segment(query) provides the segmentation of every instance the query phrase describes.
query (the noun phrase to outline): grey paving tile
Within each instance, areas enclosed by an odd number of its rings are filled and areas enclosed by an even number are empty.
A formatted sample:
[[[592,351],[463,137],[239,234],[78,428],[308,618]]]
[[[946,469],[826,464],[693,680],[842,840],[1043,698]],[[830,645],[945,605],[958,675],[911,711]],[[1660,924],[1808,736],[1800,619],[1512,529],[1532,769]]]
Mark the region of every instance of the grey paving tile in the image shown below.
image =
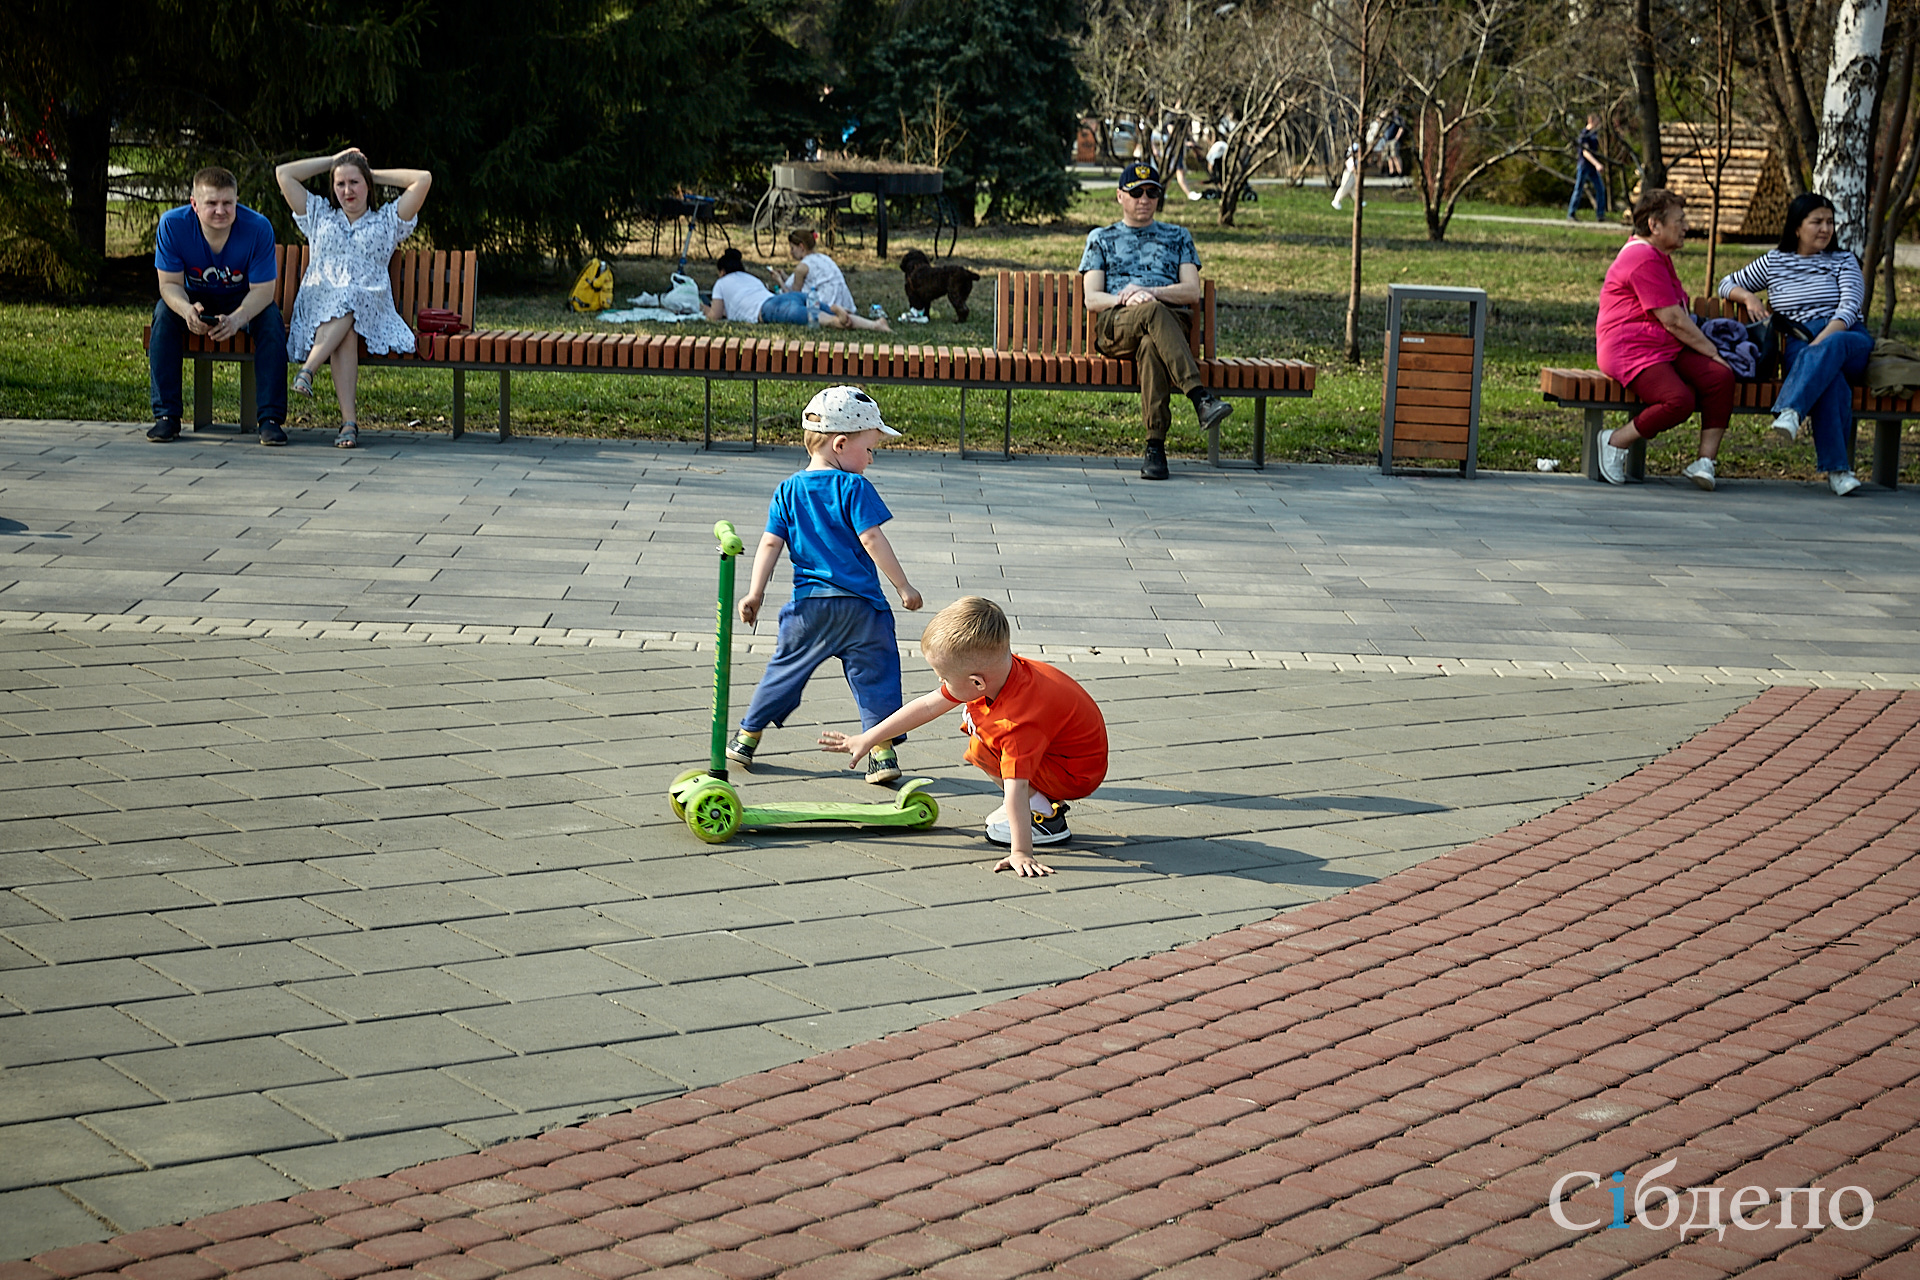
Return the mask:
[[[163,953],[204,947],[207,943],[166,921],[142,913],[79,921],[9,926],[3,931],[8,939],[50,964],[60,965],[92,960]]]
[[[314,900],[314,904],[362,929],[376,929],[407,925],[447,922],[500,913],[499,909],[459,888],[437,884],[417,884],[381,889],[328,894]]]
[[[464,961],[497,958],[498,950],[438,924],[329,935],[324,937],[303,939],[299,946],[331,963],[358,975],[404,969],[428,969]]]
[[[272,1096],[306,1119],[342,1138],[357,1138],[431,1128],[505,1113],[509,1108],[442,1072],[426,1070],[272,1090]]]
[[[652,984],[657,979],[628,965],[591,953],[567,950],[448,966],[448,971],[469,983],[476,989],[500,1000],[519,1001],[543,1000],[559,996],[627,990]],[[623,943],[616,946],[643,945],[636,943]]]
[[[770,879],[719,860],[692,853],[669,857],[655,857],[643,862],[599,865],[586,868],[588,873],[635,894],[651,898],[660,898],[771,884]]]
[[[43,1012],[113,1003],[131,1003],[187,994],[187,989],[150,968],[128,958],[101,961],[0,970],[0,995],[28,1012]]]
[[[901,960],[885,958],[778,971],[763,975],[761,981],[829,1011],[845,1011],[901,1002],[925,1001],[969,994],[977,990]],[[921,957],[945,954],[941,952],[922,952]]]
[[[194,837],[192,843],[229,863],[251,866],[258,864],[328,858],[366,852],[366,846],[332,832],[297,829],[240,833],[228,832]]]
[[[335,1024],[339,1019],[283,988],[237,990],[145,1002],[129,1009],[142,1025],[179,1044],[198,1044]],[[165,1043],[156,1039],[128,1046],[137,1049]],[[125,1052],[129,1049],[110,1049],[102,1052]]]
[[[186,840],[165,840],[55,851],[52,856],[81,875],[96,880],[122,876],[163,875],[232,865]]]
[[[727,932],[666,939],[644,940],[600,946],[593,952],[659,982],[668,984],[765,973],[795,967],[799,962],[788,955]]]
[[[0,1165],[0,1191],[129,1171],[140,1167],[139,1162],[73,1119],[57,1119],[0,1127],[0,1141],[8,1152],[8,1159]]]
[[[631,893],[604,880],[570,869],[519,874],[462,885],[463,890],[502,910],[523,913],[623,901],[632,897]]]
[[[110,1061],[118,1071],[166,1100],[176,1102],[225,1096],[341,1078],[341,1074],[278,1039],[265,1036],[222,1040],[216,1042],[117,1057]]]
[[[517,1053],[528,1054],[553,1050],[618,1043],[652,1036],[674,1034],[677,1028],[649,1018],[622,1004],[630,1004],[647,993],[628,991],[614,994],[567,996],[455,1012],[444,1016]]]
[[[343,879],[354,887],[364,889],[385,889],[399,886],[485,880],[489,878],[486,871],[443,850],[418,849],[399,852],[370,854],[331,858],[320,864],[327,874]],[[475,885],[461,884],[462,891],[473,892]]]
[[[254,1157],[241,1157],[93,1179],[68,1184],[66,1188],[81,1204],[113,1225],[115,1231],[123,1233],[182,1221],[229,1209],[298,1194],[302,1187]]]
[[[753,978],[732,977],[693,981],[618,993],[608,997],[616,1004],[645,1015],[654,1022],[683,1033],[756,1025],[788,1019],[824,1015],[824,1007]]]
[[[595,842],[592,838],[561,835],[513,839],[482,838],[469,841],[454,851],[458,857],[487,871],[501,875],[513,875],[539,871],[602,866],[626,866],[630,864],[630,855]]]
[[[0,1125],[76,1116],[98,1111],[150,1105],[159,1099],[157,1095],[100,1061],[82,1061],[10,1068],[0,1080]]]
[[[508,1050],[444,1017],[429,1015],[295,1032],[283,1037],[284,1041],[343,1076],[355,1077],[439,1067],[501,1056]]]
[[[633,1053],[639,1045],[668,1042],[664,1040],[647,1040],[620,1047],[618,1052],[596,1047],[560,1050],[447,1068],[448,1074],[517,1110],[664,1096],[680,1091],[680,1082],[643,1061],[623,1055]]]
[[[808,1051],[821,1051],[854,1045],[928,1024],[962,1011],[977,1002],[969,996],[961,1006],[950,1011],[932,1002],[891,1004],[841,1013],[821,1013],[808,1017],[790,1018],[768,1023],[767,1028],[804,1046]]]
[[[0,1194],[0,1255],[10,1259],[24,1259],[54,1248],[108,1238],[112,1233],[105,1223],[55,1188],[42,1186]]]
[[[326,1141],[330,1136],[259,1094],[241,1094],[89,1116],[88,1123],[115,1144],[153,1168],[190,1163]]]
[[[662,937],[723,931],[789,922],[792,917],[768,908],[741,901],[740,892],[765,892],[756,889],[727,893],[691,895],[600,903],[594,909],[606,920],[618,922],[627,929],[629,937],[644,935]],[[895,909],[903,904],[893,899]]]
[[[399,971],[297,984],[285,988],[339,1018],[357,1022],[446,1011],[495,1003],[500,998],[438,969]]]
[[[608,904],[592,910],[577,908],[526,912],[459,921],[451,927],[497,951],[513,955],[525,955],[587,947],[636,939],[645,932],[627,924],[616,908],[621,904]]]
[[[301,900],[276,899],[174,912],[165,915],[163,922],[208,946],[227,947],[273,940],[304,938],[350,930],[356,927],[339,916]],[[156,952],[169,948],[154,946],[142,950]]]
[[[201,901],[193,905],[217,904],[222,905],[280,898],[295,898],[315,894],[345,891],[353,887],[348,881],[319,867],[299,862],[287,861],[240,867],[223,866],[217,870],[179,871],[168,878],[194,893]],[[162,903],[156,906],[173,906],[182,904]]]
[[[737,1075],[729,1069],[732,1063],[749,1064],[748,1071],[758,1071],[792,1062],[808,1055],[810,1049],[796,1041],[760,1027],[745,1027],[706,1031],[683,1036],[649,1039],[615,1047],[614,1051],[665,1077],[691,1088],[721,1083]]]

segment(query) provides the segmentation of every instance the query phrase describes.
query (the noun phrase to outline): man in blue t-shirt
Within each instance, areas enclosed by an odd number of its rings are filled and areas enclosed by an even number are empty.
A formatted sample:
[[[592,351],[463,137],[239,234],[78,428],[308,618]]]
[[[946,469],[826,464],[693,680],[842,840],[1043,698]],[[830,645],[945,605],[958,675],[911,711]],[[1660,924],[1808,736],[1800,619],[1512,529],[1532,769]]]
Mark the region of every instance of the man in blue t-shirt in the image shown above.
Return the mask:
[[[188,333],[221,343],[244,331],[252,340],[260,443],[284,446],[287,396],[285,329],[274,299],[276,275],[274,230],[266,217],[238,203],[235,175],[223,168],[209,166],[194,175],[189,206],[172,209],[161,217],[156,237],[155,261],[160,297],[154,311],[149,347],[151,403],[155,422],[146,435],[151,442],[166,443],[179,437],[182,412],[181,363]]]
[[[1078,270],[1083,274],[1086,306],[1094,315],[1095,349],[1105,356],[1135,360],[1147,440],[1140,475],[1149,480],[1168,479],[1165,441],[1171,423],[1170,396],[1175,387],[1193,401],[1202,430],[1210,429],[1231,414],[1232,406],[1206,389],[1189,346],[1190,313],[1182,305],[1201,301],[1200,264],[1191,234],[1181,226],[1154,221],[1164,189],[1152,164],[1132,161],[1121,172],[1117,196],[1123,216],[1119,222],[1090,231]]]

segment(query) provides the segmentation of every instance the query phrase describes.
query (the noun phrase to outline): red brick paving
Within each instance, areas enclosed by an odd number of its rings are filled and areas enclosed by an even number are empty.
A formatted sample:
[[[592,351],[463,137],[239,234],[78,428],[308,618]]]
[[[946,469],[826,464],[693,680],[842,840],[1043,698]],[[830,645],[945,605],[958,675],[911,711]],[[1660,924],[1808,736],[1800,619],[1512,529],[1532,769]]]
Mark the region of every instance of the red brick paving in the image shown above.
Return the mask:
[[[1308,909],[899,1035],[494,1150],[0,1266],[0,1280],[75,1278],[303,1280],[383,1274],[450,1280],[622,1280],[626,1277],[1012,1277],[1049,1271],[1073,1277],[1559,1279],[1920,1278],[1920,905],[1920,695],[1777,689],[1633,776],[1542,818]],[[1548,1190],[1566,1173],[1626,1171],[1628,1192],[1665,1159],[1683,1205],[1674,1227],[1568,1230],[1547,1213]],[[1778,1227],[1777,1187],[1865,1188],[1876,1208],[1865,1229]],[[1768,1188],[1759,1228],[1683,1233],[1694,1188],[1735,1189]],[[1580,1184],[1568,1212],[1583,1222],[1609,1214],[1608,1190]]]

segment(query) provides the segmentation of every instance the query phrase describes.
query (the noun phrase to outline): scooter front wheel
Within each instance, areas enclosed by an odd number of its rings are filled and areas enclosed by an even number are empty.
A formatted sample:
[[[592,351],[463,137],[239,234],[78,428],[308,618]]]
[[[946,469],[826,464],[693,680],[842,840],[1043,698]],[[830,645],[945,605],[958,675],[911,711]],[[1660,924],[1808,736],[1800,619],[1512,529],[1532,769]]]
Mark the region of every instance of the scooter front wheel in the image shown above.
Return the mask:
[[[937,822],[939,815],[939,806],[933,797],[924,793],[914,793],[901,808],[913,816],[913,821],[908,824],[910,829],[924,829],[932,827]]]
[[[694,834],[705,843],[722,843],[731,839],[739,830],[743,816],[743,807],[736,792],[727,784],[716,782],[695,789],[685,800],[685,820]]]

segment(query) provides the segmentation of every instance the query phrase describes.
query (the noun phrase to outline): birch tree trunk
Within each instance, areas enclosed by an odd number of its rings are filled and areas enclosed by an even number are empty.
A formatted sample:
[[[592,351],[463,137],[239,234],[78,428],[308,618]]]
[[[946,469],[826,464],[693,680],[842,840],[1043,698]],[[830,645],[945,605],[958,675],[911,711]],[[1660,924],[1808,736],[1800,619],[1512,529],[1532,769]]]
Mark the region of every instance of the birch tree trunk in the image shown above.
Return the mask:
[[[1878,82],[1887,5],[1886,0],[1841,0],[1836,13],[1832,56],[1822,108],[1818,151],[1814,172],[1814,188],[1832,200],[1836,211],[1838,243],[1857,256],[1863,254],[1869,232],[1869,172],[1873,151],[1872,122],[1876,86]]]

